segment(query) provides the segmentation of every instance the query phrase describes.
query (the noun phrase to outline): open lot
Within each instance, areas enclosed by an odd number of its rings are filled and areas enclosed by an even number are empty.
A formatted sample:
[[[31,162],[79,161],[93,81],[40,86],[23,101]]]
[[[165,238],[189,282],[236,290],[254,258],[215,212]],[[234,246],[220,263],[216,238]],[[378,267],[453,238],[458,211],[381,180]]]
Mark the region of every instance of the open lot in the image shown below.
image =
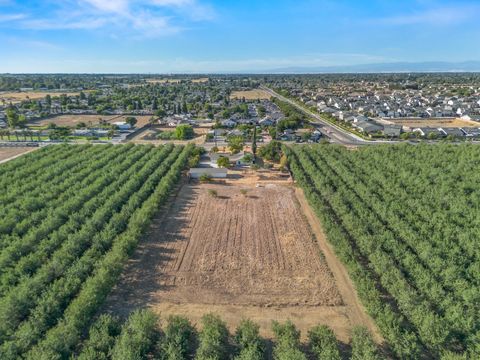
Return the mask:
[[[165,140],[157,139],[157,135],[161,132],[168,131],[173,131],[176,129],[173,127],[153,127],[151,128],[146,128],[136,133],[136,134],[131,140],[132,142],[140,144],[163,144],[172,143],[180,145],[185,144],[192,142],[198,145],[202,145],[205,141],[205,136],[210,128],[202,127],[194,127],[195,138],[188,140]]]
[[[18,103],[28,98],[32,100],[42,99],[48,95],[54,97],[59,96],[63,94],[66,94],[70,96],[76,96],[80,94],[79,92],[50,92],[34,91],[29,92],[0,92],[0,102],[10,103],[10,102],[14,103]]]
[[[73,127],[77,124],[83,122],[89,125],[94,125],[100,123],[101,120],[104,120],[108,122],[120,122],[124,121],[130,115],[62,115],[31,122],[30,124],[44,126],[53,123],[59,126],[69,126]],[[136,127],[142,127],[146,125],[150,121],[151,116],[144,116],[146,115],[139,116],[131,115],[137,119]]]
[[[45,119],[30,122],[30,124],[35,125],[44,126],[53,123],[59,126],[74,126],[79,123],[84,122],[88,125],[89,124],[98,124],[102,120],[111,121],[119,116],[90,115],[61,115],[59,116],[52,117]]]
[[[0,147],[0,163],[5,162],[25,153],[35,150],[39,148],[31,147]]]
[[[163,84],[164,83],[175,83],[173,84],[180,83],[180,82],[185,79],[179,79],[172,78],[170,79],[147,79],[146,82],[154,84],[157,83]],[[192,83],[203,83],[208,82],[209,78],[205,77],[203,78],[191,79]]]
[[[277,176],[238,173],[223,183],[203,184],[195,183],[183,185],[171,205],[158,214],[145,239],[128,265],[119,284],[108,301],[110,311],[123,315],[140,306],[148,306],[165,318],[168,314],[183,314],[196,322],[207,312],[215,312],[222,316],[233,329],[243,318],[248,317],[260,324],[263,336],[270,337],[271,320],[292,319],[305,336],[307,329],[319,323],[327,324],[333,328],[340,340],[347,341],[352,325],[365,322],[354,314],[358,311],[352,305],[352,287],[344,297],[344,279],[332,273],[318,243],[321,233],[314,233],[297,199],[297,194],[289,181]],[[242,194],[240,189],[245,189],[248,193]],[[216,191],[218,196],[212,196],[212,191]]]
[[[230,98],[235,99],[240,99],[244,98],[247,100],[257,100],[255,99],[263,100],[267,100],[271,98],[271,94],[263,90],[257,89],[253,90],[239,91],[233,91],[231,95],[230,94]]]
[[[146,125],[151,121],[149,120],[153,117],[150,115],[125,115],[123,116],[118,116],[108,121],[111,122],[122,122],[126,121],[126,118],[132,116],[136,118],[137,119],[137,123],[135,126],[138,128],[144,127]]]
[[[458,118],[452,119],[403,119],[387,120],[394,124],[401,125],[407,127],[413,128],[420,127],[459,127],[457,128],[466,127],[480,127],[480,124],[477,122],[462,119]]]

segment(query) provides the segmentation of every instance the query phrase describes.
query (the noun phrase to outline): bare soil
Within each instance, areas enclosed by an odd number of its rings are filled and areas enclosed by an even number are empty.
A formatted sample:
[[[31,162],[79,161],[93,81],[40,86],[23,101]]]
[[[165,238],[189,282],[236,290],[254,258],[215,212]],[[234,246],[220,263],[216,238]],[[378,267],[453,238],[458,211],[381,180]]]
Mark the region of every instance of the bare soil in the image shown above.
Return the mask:
[[[64,94],[71,96],[78,96],[81,92],[59,92],[29,91],[24,92],[0,92],[0,102],[10,103],[11,102],[15,104],[28,99],[33,100],[44,99],[48,94],[52,97],[58,97]],[[86,94],[89,91],[85,91]]]
[[[139,144],[152,144],[159,145],[171,143],[178,145],[184,145],[189,143],[193,143],[198,145],[202,145],[205,141],[208,128],[194,127],[194,138],[189,140],[163,140],[155,138],[160,131],[173,131],[176,129],[173,127],[157,127],[155,128],[146,128],[136,133],[136,135],[129,141]]]
[[[39,149],[35,147],[0,147],[0,163],[2,163],[13,159],[19,156],[24,154]]]
[[[240,99],[244,98],[247,100],[256,100],[258,99],[263,100],[267,100],[271,98],[271,94],[263,90],[259,89],[255,89],[253,90],[237,91],[233,91],[231,95],[230,96],[231,99]]]
[[[457,118],[453,119],[401,119],[387,120],[390,122],[395,124],[404,126],[412,128],[421,127],[455,127],[459,128],[464,127],[480,127],[479,123],[474,121]]]
[[[131,116],[129,115],[61,115],[37,121],[31,122],[31,124],[35,125],[44,126],[53,123],[59,126],[65,126],[74,127],[79,123],[83,122],[88,125],[94,125],[98,124],[103,120],[104,120],[110,123],[117,122],[125,122],[127,117]],[[131,115],[137,119],[137,123],[134,127],[139,128],[143,127],[149,123],[151,116],[145,115]]]
[[[74,126],[82,122],[86,123],[87,125],[92,124],[98,124],[102,120],[108,121],[112,121],[113,119],[118,118],[118,116],[112,115],[107,116],[103,115],[60,115],[49,118],[30,122],[34,125],[44,126],[53,123],[59,126]]]
[[[311,226],[309,217],[304,214],[304,206],[290,180],[279,176],[278,172],[248,173],[239,171],[231,173],[231,178],[211,184],[185,183],[168,207],[159,212],[145,238],[128,264],[119,283],[107,301],[108,310],[124,316],[137,307],[148,306],[160,314],[162,319],[171,314],[184,314],[196,324],[205,313],[214,312],[222,316],[232,330],[245,317],[260,323],[262,336],[271,337],[271,321],[291,319],[305,336],[309,329],[318,324],[327,324],[334,330],[341,341],[348,341],[352,326],[370,321],[358,305],[353,289],[346,273],[341,264],[326,260],[322,252],[324,246],[319,244],[319,236],[325,242],[322,231]],[[330,270],[331,262],[336,268]],[[328,256],[335,256],[329,251]]]

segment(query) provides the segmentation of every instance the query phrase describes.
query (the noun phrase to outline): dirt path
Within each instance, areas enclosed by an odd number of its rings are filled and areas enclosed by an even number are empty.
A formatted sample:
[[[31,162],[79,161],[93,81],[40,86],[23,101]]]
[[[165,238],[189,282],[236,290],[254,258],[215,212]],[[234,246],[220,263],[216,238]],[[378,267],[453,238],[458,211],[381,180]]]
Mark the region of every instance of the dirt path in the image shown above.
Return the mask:
[[[314,213],[307,201],[301,188],[297,188],[295,192],[300,205],[309,223],[316,235],[319,246],[324,255],[328,265],[336,281],[337,287],[346,306],[346,310],[349,318],[353,325],[361,325],[365,326],[369,329],[377,343],[382,343],[383,339],[380,334],[372,318],[366,312],[365,308],[361,303],[357,293],[345,267],[336,256],[332,247],[327,241],[321,224],[318,218]]]

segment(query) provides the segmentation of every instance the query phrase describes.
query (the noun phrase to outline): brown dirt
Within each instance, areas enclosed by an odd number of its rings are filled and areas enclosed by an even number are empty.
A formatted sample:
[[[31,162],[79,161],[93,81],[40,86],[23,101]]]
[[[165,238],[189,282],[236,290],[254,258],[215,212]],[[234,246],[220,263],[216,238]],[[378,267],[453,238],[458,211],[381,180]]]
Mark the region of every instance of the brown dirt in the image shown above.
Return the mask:
[[[421,127],[459,127],[457,128],[465,127],[480,127],[480,124],[477,122],[458,118],[454,119],[403,119],[387,120],[390,122],[395,124],[404,126],[412,128]]]
[[[256,100],[258,99],[263,100],[267,100],[271,98],[271,94],[263,90],[257,89],[253,90],[237,91],[233,91],[231,95],[230,96],[231,99],[242,99],[243,97],[247,100]]]
[[[206,128],[194,127],[195,138],[188,140],[164,140],[156,139],[156,135],[158,134],[158,131],[173,131],[176,129],[173,127],[163,127],[161,128],[157,127],[155,128],[146,128],[136,133],[136,135],[129,141],[138,144],[152,144],[159,145],[171,143],[178,145],[184,145],[189,143],[193,143],[197,145],[201,145],[205,142],[208,129]]]
[[[129,115],[65,115],[61,115],[50,118],[37,121],[31,122],[32,125],[37,125],[44,126],[49,124],[54,123],[59,126],[68,126],[73,127],[77,124],[81,122],[94,125],[100,123],[100,120],[104,120],[111,123],[114,122],[121,122],[125,120]],[[151,116],[145,115],[131,115],[137,119],[136,127],[140,128],[144,126],[148,123]]]
[[[24,154],[39,149],[35,147],[0,147],[0,163],[2,163],[13,159],[19,156]]]
[[[350,283],[345,271],[338,268],[341,264],[333,262],[334,269],[329,268],[332,260],[324,258],[322,251],[323,233],[309,224],[309,216],[303,214],[303,205],[291,183],[273,171],[254,174],[240,171],[231,173],[232,178],[212,184],[184,184],[168,207],[158,214],[151,228],[126,268],[121,280],[107,302],[107,309],[124,316],[136,307],[148,306],[165,318],[171,314],[183,314],[196,323],[205,313],[214,312],[222,316],[232,330],[245,317],[260,323],[262,336],[271,337],[271,321],[291,319],[305,336],[308,329],[318,324],[327,324],[334,330],[341,341],[348,341],[351,327],[368,321],[358,304]],[[208,190],[216,190],[218,195],[213,197]],[[247,195],[241,194],[240,189],[247,189]],[[333,256],[331,252],[325,252],[329,257]]]
[[[61,96],[63,94],[70,96],[78,96],[81,92],[51,92],[33,91],[28,92],[0,92],[0,103],[4,101],[7,103],[18,103],[27,99],[28,98],[31,100],[36,100],[45,98],[47,95],[51,95],[52,98]],[[83,91],[86,93],[89,91]]]
[[[118,116],[111,115],[107,116],[103,115],[61,115],[41,120],[31,122],[32,125],[36,125],[43,126],[53,123],[59,126],[74,126],[80,122],[84,122],[87,124],[91,123],[92,124],[98,124],[100,121],[100,119],[110,121]]]

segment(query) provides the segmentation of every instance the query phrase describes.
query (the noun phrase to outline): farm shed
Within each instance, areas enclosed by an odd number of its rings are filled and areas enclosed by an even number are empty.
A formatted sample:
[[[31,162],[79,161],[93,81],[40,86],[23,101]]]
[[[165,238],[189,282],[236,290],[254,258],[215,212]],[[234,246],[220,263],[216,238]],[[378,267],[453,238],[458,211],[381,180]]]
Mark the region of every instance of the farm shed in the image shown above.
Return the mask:
[[[212,177],[213,178],[226,178],[228,173],[227,169],[221,168],[191,168],[189,172],[189,177],[192,178],[197,179],[199,178],[203,175],[208,175]]]

